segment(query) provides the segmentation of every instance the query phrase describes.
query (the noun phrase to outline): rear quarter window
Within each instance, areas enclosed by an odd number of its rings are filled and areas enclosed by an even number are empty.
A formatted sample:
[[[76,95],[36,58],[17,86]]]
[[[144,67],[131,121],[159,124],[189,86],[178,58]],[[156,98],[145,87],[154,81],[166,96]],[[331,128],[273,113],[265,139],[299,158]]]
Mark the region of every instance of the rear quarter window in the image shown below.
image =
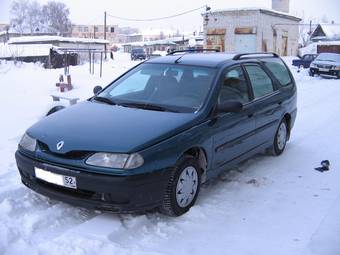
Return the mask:
[[[279,82],[281,86],[287,86],[291,84],[292,82],[289,72],[287,68],[284,64],[281,59],[277,58],[269,58],[267,59],[262,59],[262,60],[264,64],[270,71]]]

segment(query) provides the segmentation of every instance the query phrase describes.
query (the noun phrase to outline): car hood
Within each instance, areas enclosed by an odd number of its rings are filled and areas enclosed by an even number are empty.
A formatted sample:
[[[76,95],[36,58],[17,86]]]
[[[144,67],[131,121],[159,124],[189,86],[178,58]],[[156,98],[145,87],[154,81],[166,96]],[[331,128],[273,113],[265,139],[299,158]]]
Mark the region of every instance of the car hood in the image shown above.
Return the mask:
[[[46,117],[27,130],[29,135],[48,146],[49,150],[56,153],[66,153],[72,151],[91,151],[114,152],[126,153],[139,151],[161,141],[190,127],[197,117],[195,113],[183,113],[163,112],[109,105],[101,103],[86,101],[67,108]],[[58,152],[56,144],[62,140],[64,145]]]
[[[328,61],[324,60],[326,61],[315,60],[314,59],[313,64],[321,65],[325,65],[338,66],[340,65],[340,62]]]

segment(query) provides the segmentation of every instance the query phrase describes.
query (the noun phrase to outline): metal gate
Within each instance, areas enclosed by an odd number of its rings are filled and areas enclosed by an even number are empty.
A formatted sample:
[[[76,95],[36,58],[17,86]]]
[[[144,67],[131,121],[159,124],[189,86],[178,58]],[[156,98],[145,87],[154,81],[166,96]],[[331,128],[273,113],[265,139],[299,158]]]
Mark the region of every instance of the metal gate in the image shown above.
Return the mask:
[[[235,34],[235,52],[239,53],[252,52],[256,52],[257,50],[257,39],[256,34]]]

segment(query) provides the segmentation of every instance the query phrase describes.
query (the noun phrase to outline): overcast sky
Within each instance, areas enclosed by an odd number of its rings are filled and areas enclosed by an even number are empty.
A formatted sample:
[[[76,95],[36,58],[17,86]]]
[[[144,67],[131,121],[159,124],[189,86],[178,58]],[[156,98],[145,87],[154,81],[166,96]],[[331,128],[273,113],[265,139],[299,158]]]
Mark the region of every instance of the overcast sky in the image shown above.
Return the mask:
[[[70,14],[71,22],[81,24],[103,24],[103,13],[105,10],[112,15],[130,18],[141,19],[168,16],[199,7],[208,4],[212,10],[230,8],[255,7],[260,7],[271,8],[271,0],[175,0],[168,1],[154,0],[120,0],[116,1],[112,0],[58,0],[65,3],[69,7],[71,15]],[[333,20],[337,23],[340,23],[340,0],[290,0],[290,12],[295,15],[308,19],[312,18],[320,20],[326,16],[329,22]],[[108,24],[117,24],[120,26],[129,26],[143,28],[161,28],[166,29],[170,28],[177,30],[190,32],[199,30],[202,26],[201,10],[196,12],[172,19],[162,21],[150,22],[129,22],[123,21],[110,17],[107,18]],[[9,12],[12,0],[0,0],[0,23],[8,23],[10,18]],[[48,0],[36,0],[42,4],[48,2]]]

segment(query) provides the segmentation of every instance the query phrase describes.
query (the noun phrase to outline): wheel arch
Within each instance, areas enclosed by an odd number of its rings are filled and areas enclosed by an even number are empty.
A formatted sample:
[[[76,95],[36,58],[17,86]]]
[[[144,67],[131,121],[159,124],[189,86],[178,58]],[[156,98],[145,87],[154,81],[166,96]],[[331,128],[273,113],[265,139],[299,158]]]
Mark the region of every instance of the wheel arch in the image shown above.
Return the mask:
[[[286,122],[288,129],[288,140],[290,139],[291,127],[291,120],[292,122],[291,115],[288,113],[286,113],[283,118]]]
[[[202,172],[200,173],[202,174],[201,179],[201,183],[203,183],[206,181],[207,177],[206,178],[208,166],[208,160],[206,150],[205,152],[204,148],[197,146],[194,147],[190,147],[192,148],[186,150],[182,155],[188,155],[192,156],[198,160],[198,163]]]

